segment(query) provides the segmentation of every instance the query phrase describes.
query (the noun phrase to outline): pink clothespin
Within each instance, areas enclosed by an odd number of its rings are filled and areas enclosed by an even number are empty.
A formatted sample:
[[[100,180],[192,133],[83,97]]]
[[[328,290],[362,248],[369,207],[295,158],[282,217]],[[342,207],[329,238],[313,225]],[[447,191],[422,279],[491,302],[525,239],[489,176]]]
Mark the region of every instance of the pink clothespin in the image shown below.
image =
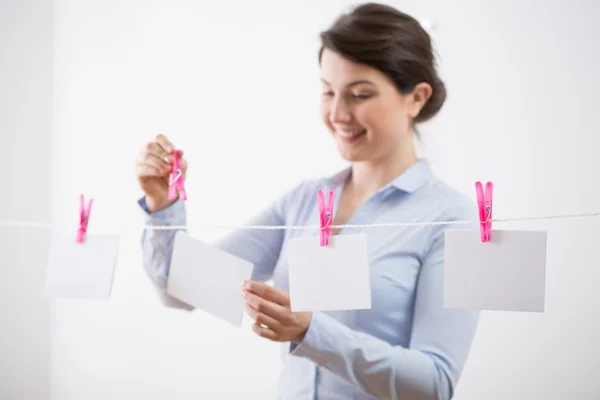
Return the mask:
[[[76,243],[83,243],[84,239],[86,233],[92,206],[93,200],[92,198],[88,202],[87,210],[84,206],[84,196],[82,193],[80,196],[80,223],[79,228],[77,234]]]
[[[475,185],[476,187],[477,200],[479,212],[481,235],[482,242],[488,242],[491,236],[492,202],[493,186],[492,182],[486,182],[485,192],[482,183],[478,181]]]
[[[333,214],[335,191],[331,190],[328,195],[327,205],[325,202],[323,190],[318,190],[317,194],[318,196],[318,203],[320,219],[320,246],[327,246],[329,242],[329,237],[332,233],[331,223],[333,218]]]
[[[179,191],[179,198],[182,200],[186,200],[187,196],[185,191],[183,175],[183,171],[181,167],[179,158],[179,154],[175,149],[174,154],[174,160],[169,178],[169,183],[168,196],[169,200],[175,200],[177,197],[177,191]]]

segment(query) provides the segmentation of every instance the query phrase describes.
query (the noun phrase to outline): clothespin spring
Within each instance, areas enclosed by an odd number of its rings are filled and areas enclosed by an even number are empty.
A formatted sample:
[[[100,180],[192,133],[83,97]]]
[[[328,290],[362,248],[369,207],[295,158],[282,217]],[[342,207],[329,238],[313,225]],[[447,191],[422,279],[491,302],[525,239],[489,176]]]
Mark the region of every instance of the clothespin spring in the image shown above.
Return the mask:
[[[84,196],[82,193],[80,196],[80,222],[79,227],[77,232],[76,243],[83,243],[85,235],[86,235],[93,201],[93,198],[89,199],[87,208],[85,207]]]
[[[320,222],[320,246],[327,246],[329,243],[329,238],[332,233],[331,222],[332,224],[334,201],[335,195],[335,191],[331,190],[328,195],[327,205],[325,202],[323,190],[318,190],[317,194],[318,198],[318,202]]]
[[[478,181],[475,185],[476,189],[477,201],[479,213],[481,236],[482,242],[488,242],[491,237],[491,229],[492,225],[491,221],[492,215],[492,205],[493,183],[488,181],[484,191],[482,183]]]

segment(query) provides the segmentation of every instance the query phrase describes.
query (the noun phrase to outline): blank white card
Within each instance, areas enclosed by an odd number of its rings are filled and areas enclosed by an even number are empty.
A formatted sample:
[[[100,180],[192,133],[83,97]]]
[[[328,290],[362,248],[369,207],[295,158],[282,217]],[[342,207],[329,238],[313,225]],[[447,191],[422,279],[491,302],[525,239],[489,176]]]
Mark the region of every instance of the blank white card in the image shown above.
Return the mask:
[[[480,230],[460,230],[448,229],[445,234],[444,301],[445,308],[512,311],[544,312],[545,301],[546,239],[548,235],[543,231],[491,230],[491,241],[481,242]]]
[[[367,240],[364,234],[330,236],[328,246],[320,246],[319,237],[301,238],[291,239],[289,243],[289,280],[291,311],[295,312],[304,311],[347,310],[371,309],[371,283],[367,252]]]
[[[242,282],[251,278],[253,268],[253,264],[194,238],[181,231],[176,233],[167,287],[167,293],[189,305],[207,312],[238,327],[242,327],[245,305],[241,296]]]
[[[76,243],[76,234],[54,233],[46,270],[45,295],[49,297],[62,297],[100,299],[106,299],[110,297],[120,238],[119,235],[98,235],[87,233],[83,243]]]

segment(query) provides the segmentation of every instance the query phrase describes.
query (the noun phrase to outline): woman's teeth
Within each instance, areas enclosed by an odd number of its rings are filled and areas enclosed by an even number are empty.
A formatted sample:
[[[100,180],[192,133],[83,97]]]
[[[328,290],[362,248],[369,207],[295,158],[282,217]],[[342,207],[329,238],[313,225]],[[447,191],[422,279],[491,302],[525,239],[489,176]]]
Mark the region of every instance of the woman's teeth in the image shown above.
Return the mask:
[[[346,138],[354,137],[366,132],[364,129],[363,131],[355,132],[342,132],[344,131],[339,132],[339,135],[343,137],[348,137]]]

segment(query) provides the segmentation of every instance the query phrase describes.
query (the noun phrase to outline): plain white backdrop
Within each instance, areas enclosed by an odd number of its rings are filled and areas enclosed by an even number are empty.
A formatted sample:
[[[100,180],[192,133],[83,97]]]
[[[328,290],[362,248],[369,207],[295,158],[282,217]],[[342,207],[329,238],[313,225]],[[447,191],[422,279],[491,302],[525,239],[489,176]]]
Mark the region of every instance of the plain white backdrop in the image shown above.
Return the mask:
[[[39,0],[8,1],[0,0],[0,135],[4,150],[0,162],[3,181],[0,193],[0,220],[41,220],[49,223],[51,215],[52,172],[51,168],[52,118],[53,3]],[[0,399],[47,399],[50,393],[51,335],[51,304],[43,296],[45,264],[50,243],[48,229],[10,228],[0,227],[0,281],[3,287],[0,291]]]
[[[1,398],[86,399],[196,399],[273,398],[280,367],[278,345],[254,336],[248,319],[240,330],[198,311],[191,314],[161,307],[143,271],[139,243],[144,218],[136,203],[141,193],[135,180],[134,160],[142,145],[162,131],[184,152],[190,164],[187,182],[190,233],[209,242],[228,232],[200,228],[204,225],[238,225],[299,180],[329,174],[345,167],[319,118],[318,34],[354,1],[159,2],[54,0],[52,11],[47,5],[44,23],[12,24],[2,50],[13,63],[3,63],[3,82],[31,82],[22,71],[41,62],[25,55],[38,51],[53,72],[50,101],[35,107],[36,94],[24,84],[2,94],[2,138],[13,156],[2,160],[3,171],[11,171],[16,157],[27,158],[29,186],[10,178],[2,209],[2,219],[44,219],[50,214],[27,214],[30,204],[13,201],[19,189],[52,205],[51,218],[58,228],[76,228],[79,193],[95,198],[89,231],[117,231],[123,233],[111,301],[44,300],[31,282],[41,282],[48,236],[38,232],[40,239],[15,235],[15,228],[1,228],[3,253],[10,250],[7,265],[2,268],[8,286],[28,288],[2,298],[2,320],[20,340],[2,348]],[[598,52],[600,3],[592,1],[509,1],[497,2],[424,0],[387,2],[410,14],[435,23],[431,33],[449,96],[438,118],[422,128],[421,154],[429,159],[439,177],[475,198],[474,181],[494,181],[494,218],[527,217],[600,211],[600,195],[595,188],[599,169],[596,109],[600,106],[600,56]],[[598,368],[600,325],[596,322],[600,261],[595,240],[600,223],[594,218],[498,223],[492,228],[548,230],[545,314],[485,311],[455,399],[594,399],[599,395]],[[16,8],[17,1],[3,1],[6,18],[26,17],[48,2],[29,0],[30,8]],[[53,38],[32,46],[20,33],[46,29],[50,20]],[[35,126],[20,123],[19,111],[26,121],[46,121]],[[51,78],[37,73],[41,88]],[[18,323],[29,315],[31,323],[26,328]],[[27,363],[38,366],[36,374],[26,368]],[[41,387],[35,396],[27,386]],[[52,110],[53,119],[39,119]],[[42,43],[53,45],[51,56]]]

